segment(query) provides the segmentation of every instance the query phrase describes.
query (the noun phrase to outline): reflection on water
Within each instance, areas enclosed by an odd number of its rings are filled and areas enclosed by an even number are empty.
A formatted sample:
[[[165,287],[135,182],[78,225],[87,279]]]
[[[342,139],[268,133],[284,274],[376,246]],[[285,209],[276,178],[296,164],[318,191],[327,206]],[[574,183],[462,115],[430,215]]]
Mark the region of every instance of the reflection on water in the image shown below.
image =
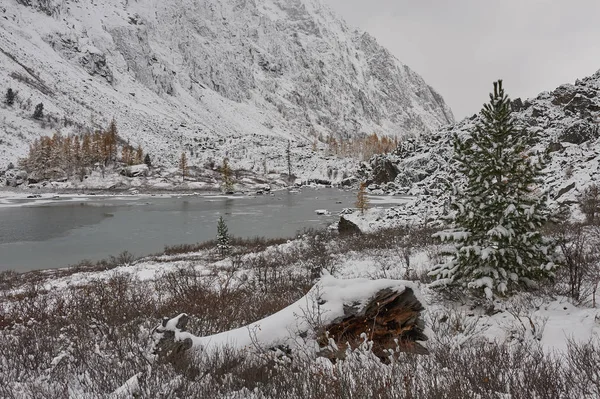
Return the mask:
[[[118,198],[114,197],[96,199],[83,203],[66,202],[49,205],[6,208],[0,208],[0,270],[14,269],[21,271],[44,268],[62,267],[86,259],[98,260],[127,250],[137,255],[161,252],[165,245],[192,243],[212,239],[216,234],[216,221],[223,215],[231,234],[242,237],[262,236],[267,237],[291,237],[298,231],[306,227],[323,227],[336,219],[336,213],[344,208],[353,206],[355,193],[332,189],[305,189],[299,193],[277,192],[272,195],[250,197],[207,197],[188,196],[177,198],[141,198],[133,201],[131,197]],[[317,216],[314,209],[327,209],[334,214],[330,216]]]

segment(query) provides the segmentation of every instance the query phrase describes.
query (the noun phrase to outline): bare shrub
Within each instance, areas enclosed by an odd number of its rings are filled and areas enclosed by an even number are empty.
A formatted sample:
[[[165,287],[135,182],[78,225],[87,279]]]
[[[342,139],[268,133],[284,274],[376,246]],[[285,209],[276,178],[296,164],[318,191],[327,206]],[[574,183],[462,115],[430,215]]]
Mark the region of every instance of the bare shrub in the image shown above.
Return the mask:
[[[586,217],[587,223],[593,224],[598,222],[598,216],[600,213],[600,189],[595,183],[586,188],[579,198],[579,206],[582,212]]]
[[[591,342],[579,344],[571,340],[568,343],[568,353],[567,357],[568,367],[568,375],[572,380],[580,389],[583,395],[581,396],[600,397],[600,347],[598,342]]]
[[[566,286],[566,294],[574,300],[579,301],[591,295],[594,306],[596,301],[596,294],[600,280],[600,228],[596,226],[577,223],[563,223],[553,227],[551,234],[556,241],[563,265],[557,272],[557,278],[559,285]]]

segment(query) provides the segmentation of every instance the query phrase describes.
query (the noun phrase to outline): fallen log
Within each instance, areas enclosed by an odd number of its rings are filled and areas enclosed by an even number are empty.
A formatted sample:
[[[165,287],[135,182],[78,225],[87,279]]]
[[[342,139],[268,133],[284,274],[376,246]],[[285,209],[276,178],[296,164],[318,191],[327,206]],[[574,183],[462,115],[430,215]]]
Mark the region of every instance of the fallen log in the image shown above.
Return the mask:
[[[181,314],[171,319],[165,318],[154,331],[154,351],[159,357],[168,358],[178,357],[190,349],[208,352],[224,347],[247,351],[257,351],[280,348],[291,350],[298,347],[313,348],[316,354],[333,360],[343,358],[347,348],[355,349],[366,340],[373,342],[372,352],[382,359],[388,359],[390,349],[418,353],[427,353],[427,349],[418,342],[427,340],[421,313],[424,309],[415,283],[397,280],[338,279],[326,274],[303,298],[273,315],[244,327],[210,336],[198,337],[186,331],[189,315]]]

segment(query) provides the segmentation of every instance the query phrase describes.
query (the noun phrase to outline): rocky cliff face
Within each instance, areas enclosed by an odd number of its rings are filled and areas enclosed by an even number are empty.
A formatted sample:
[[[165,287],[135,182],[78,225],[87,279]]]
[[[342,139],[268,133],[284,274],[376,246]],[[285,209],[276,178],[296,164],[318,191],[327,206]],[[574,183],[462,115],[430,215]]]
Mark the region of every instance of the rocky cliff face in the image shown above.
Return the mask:
[[[519,128],[535,136],[531,143],[532,151],[551,151],[551,161],[546,169],[545,184],[554,202],[573,205],[571,209],[577,213],[577,198],[589,184],[600,183],[600,70],[595,75],[578,80],[573,84],[565,84],[550,92],[543,92],[535,98],[526,100],[517,99],[512,102],[513,114]],[[400,173],[390,182],[372,186],[373,190],[389,191],[414,194],[421,197],[410,212],[403,212],[401,217],[419,219],[425,217],[435,218],[442,212],[445,199],[443,184],[451,179],[449,163],[453,155],[452,142],[453,134],[463,135],[476,126],[478,115],[473,116],[426,137],[404,140],[394,154],[383,157],[374,157],[371,162],[362,166],[362,173],[370,182],[375,182],[385,168],[395,167]],[[510,82],[505,82],[506,89],[510,93]]]
[[[289,140],[311,142],[315,137],[331,135],[345,137],[366,133],[395,135],[428,133],[454,120],[443,100],[422,78],[399,61],[367,34],[352,29],[317,0],[137,0],[6,0],[0,7],[0,87],[3,93],[9,86],[18,91],[17,105],[0,109],[4,130],[0,135],[0,162],[6,163],[26,150],[28,142],[41,134],[50,134],[53,129],[75,129],[79,126],[106,124],[113,116],[118,121],[122,135],[135,144],[140,143],[164,161],[174,161],[184,147],[199,154],[199,161],[226,155],[233,158],[249,151],[247,137],[263,136],[267,145]],[[43,121],[32,120],[33,107],[43,101],[46,116]],[[199,144],[219,140],[235,143],[212,150]],[[247,144],[235,145],[245,139]]]

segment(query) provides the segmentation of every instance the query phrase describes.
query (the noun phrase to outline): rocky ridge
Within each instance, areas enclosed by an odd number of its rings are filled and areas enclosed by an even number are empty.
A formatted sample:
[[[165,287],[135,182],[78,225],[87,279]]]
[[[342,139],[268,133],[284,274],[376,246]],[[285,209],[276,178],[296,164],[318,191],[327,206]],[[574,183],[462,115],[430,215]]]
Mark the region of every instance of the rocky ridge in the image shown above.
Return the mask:
[[[588,186],[600,180],[600,70],[588,78],[579,79],[573,84],[564,84],[550,92],[543,92],[536,97],[524,101],[518,98],[512,101],[513,114],[519,128],[536,137],[531,144],[531,151],[550,151],[551,160],[545,170],[544,188],[548,191],[553,204],[568,204],[577,215],[577,199]],[[464,135],[476,126],[479,116],[476,114],[458,123],[441,129],[434,134],[403,140],[393,154],[376,156],[361,165],[360,173],[370,184],[371,193],[389,193],[414,195],[418,198],[412,207],[389,210],[389,219],[417,222],[438,220],[445,212],[446,195],[444,191],[445,183],[452,179],[448,169],[453,155],[452,135]]]

